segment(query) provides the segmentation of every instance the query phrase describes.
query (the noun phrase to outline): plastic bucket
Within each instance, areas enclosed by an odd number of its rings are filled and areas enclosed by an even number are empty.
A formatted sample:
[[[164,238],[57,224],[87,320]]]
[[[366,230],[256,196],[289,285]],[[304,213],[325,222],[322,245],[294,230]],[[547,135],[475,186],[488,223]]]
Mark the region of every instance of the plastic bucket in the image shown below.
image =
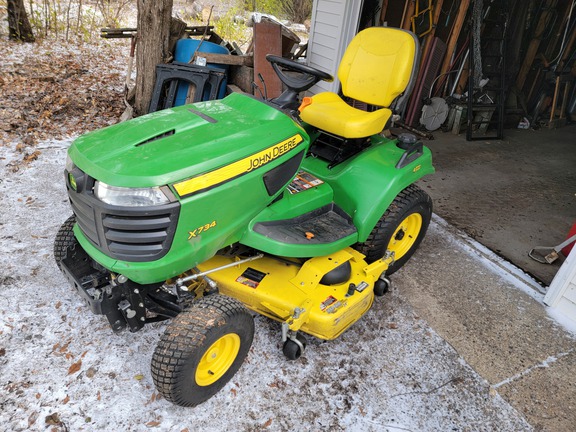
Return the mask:
[[[174,61],[188,63],[199,46],[198,52],[221,54],[230,54],[226,48],[212,42],[204,41],[200,44],[201,41],[197,39],[179,39],[176,44],[174,56]],[[189,83],[180,83],[177,90],[175,100],[174,106],[185,105],[189,86]],[[208,63],[207,67],[221,70],[228,71],[229,66],[227,65]],[[224,98],[227,84],[227,82],[225,78],[220,87],[218,94],[218,98]],[[208,100],[211,88],[205,88],[202,100]]]

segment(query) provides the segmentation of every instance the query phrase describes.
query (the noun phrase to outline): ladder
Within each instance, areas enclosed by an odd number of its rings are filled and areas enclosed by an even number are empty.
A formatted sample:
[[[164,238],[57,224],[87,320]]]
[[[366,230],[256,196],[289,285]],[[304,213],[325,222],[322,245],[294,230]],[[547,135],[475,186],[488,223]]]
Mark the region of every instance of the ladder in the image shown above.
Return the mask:
[[[467,141],[494,139],[502,139],[504,125],[506,89],[506,42],[509,20],[508,4],[507,0],[474,0],[472,19],[472,28],[470,32],[467,122],[467,130],[466,137]]]

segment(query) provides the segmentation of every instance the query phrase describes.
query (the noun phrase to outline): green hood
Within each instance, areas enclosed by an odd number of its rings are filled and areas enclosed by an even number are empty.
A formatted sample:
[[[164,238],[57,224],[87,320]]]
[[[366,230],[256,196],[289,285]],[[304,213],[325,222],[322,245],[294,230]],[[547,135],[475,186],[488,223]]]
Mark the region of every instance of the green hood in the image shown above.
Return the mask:
[[[246,95],[232,94],[222,100],[182,106],[157,112],[86,134],[78,138],[70,147],[69,154],[75,165],[92,177],[111,185],[127,187],[148,187],[169,184],[219,168],[256,153],[297,133],[308,139],[303,129],[290,118],[278,110]]]

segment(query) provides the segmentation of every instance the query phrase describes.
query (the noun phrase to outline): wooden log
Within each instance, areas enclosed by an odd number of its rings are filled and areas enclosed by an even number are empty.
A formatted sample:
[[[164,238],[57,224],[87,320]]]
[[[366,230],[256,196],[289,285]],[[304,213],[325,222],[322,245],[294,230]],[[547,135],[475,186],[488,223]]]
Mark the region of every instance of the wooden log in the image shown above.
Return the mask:
[[[253,95],[252,83],[254,80],[254,70],[252,67],[244,66],[238,66],[232,65],[229,70],[229,75],[228,82],[239,87],[242,91]]]

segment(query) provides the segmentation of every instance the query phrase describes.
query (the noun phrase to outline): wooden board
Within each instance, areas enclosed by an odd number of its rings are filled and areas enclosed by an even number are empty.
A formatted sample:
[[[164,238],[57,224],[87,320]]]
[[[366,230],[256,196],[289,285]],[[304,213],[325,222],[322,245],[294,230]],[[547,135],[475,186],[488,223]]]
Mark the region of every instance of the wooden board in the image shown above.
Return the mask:
[[[199,57],[202,57],[206,59],[207,63],[214,64],[236,65],[239,66],[253,66],[253,56],[243,56],[224,54],[208,53],[204,52],[200,52],[196,55]]]
[[[446,55],[439,74],[443,74],[447,73],[450,67],[451,60],[451,56],[455,49],[463,26],[464,24],[468,9],[470,5],[470,0],[462,0],[458,12],[457,16],[452,27],[450,35],[447,44]]]
[[[267,97],[271,98],[279,96],[282,91],[282,84],[270,64],[266,59],[267,54],[282,56],[282,38],[281,25],[273,22],[263,20],[262,22],[254,24],[254,78],[263,93],[264,89],[258,74],[261,74],[266,84],[267,93]],[[259,95],[258,89],[254,94]]]

